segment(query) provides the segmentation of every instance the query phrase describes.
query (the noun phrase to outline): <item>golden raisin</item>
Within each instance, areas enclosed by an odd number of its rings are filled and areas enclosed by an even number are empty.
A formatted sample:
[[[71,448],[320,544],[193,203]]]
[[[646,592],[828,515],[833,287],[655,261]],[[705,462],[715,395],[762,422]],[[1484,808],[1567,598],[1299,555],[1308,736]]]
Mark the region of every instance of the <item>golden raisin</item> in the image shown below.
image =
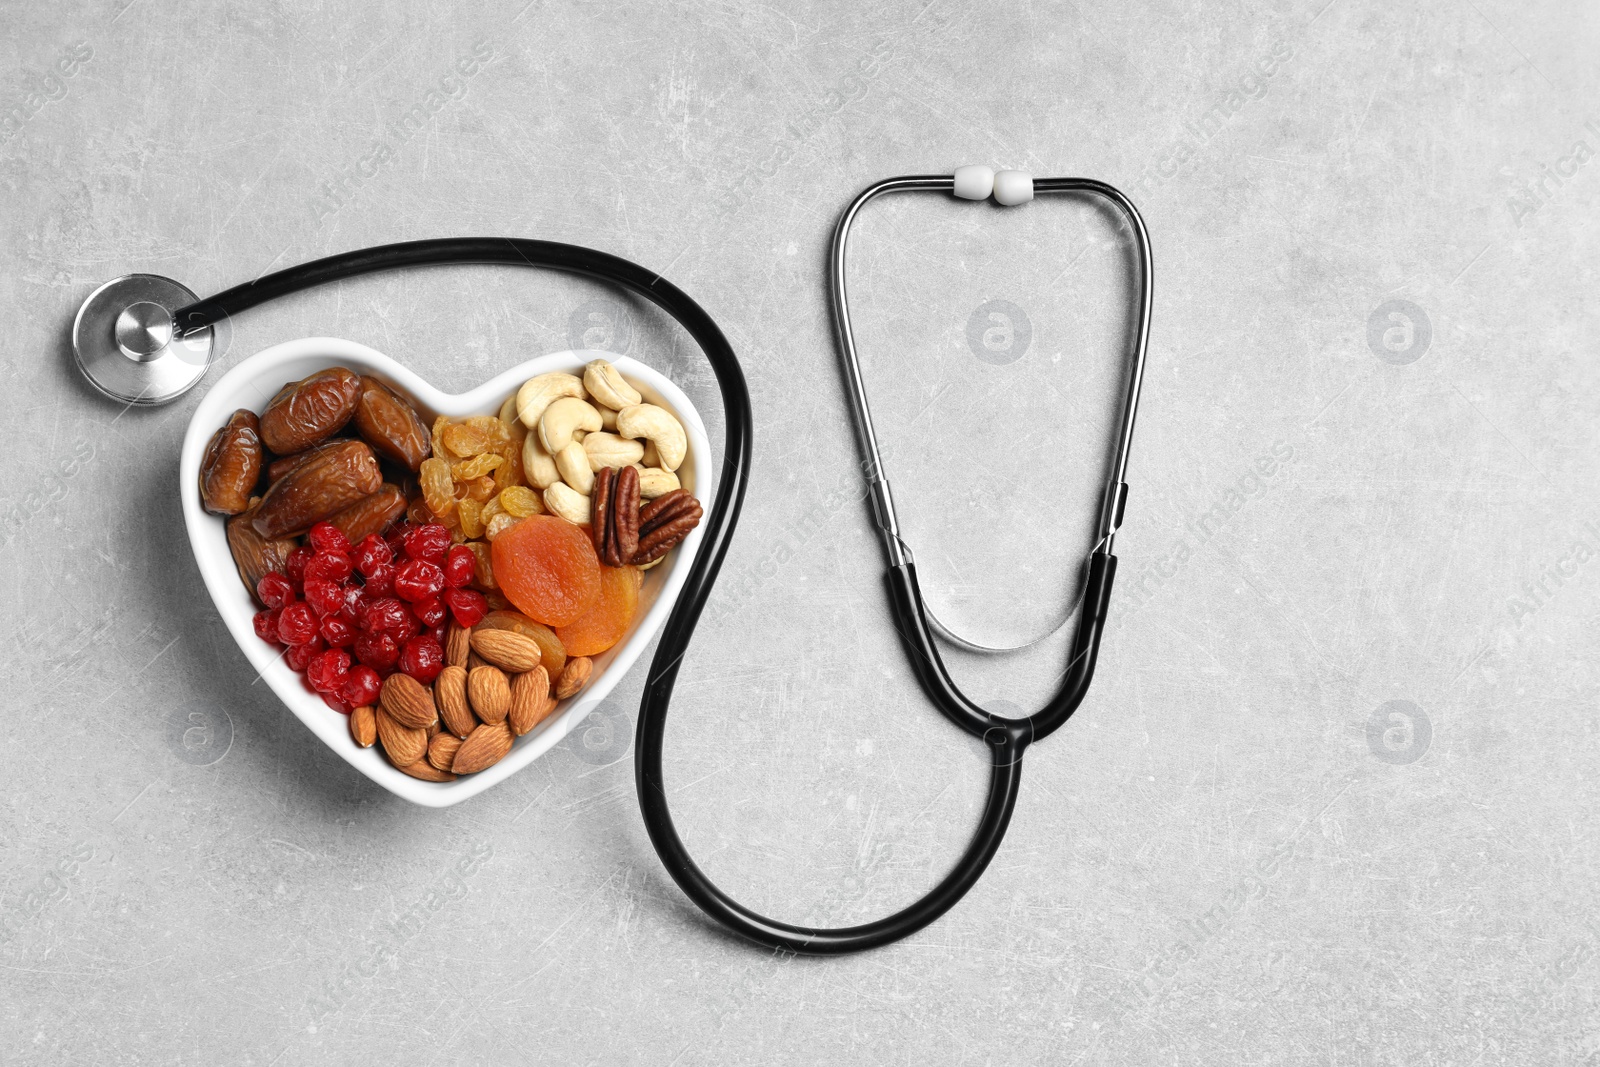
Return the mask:
[[[524,518],[545,512],[540,496],[527,486],[510,486],[502,490],[498,498],[499,503],[506,513],[517,518]]]
[[[436,456],[422,462],[419,469],[419,478],[425,504],[437,516],[447,516],[456,506],[454,492],[455,488],[448,461]]]
[[[470,496],[457,502],[457,514],[459,518],[461,531],[469,539],[476,539],[482,537],[484,532],[484,525],[482,519],[482,505]]]
[[[459,482],[469,481],[491,473],[505,463],[505,457],[492,452],[485,452],[453,467],[453,476]]]
[[[489,544],[481,541],[469,541],[466,547],[474,553],[475,561],[474,583],[482,589],[494,589],[498,588],[495,578]]]

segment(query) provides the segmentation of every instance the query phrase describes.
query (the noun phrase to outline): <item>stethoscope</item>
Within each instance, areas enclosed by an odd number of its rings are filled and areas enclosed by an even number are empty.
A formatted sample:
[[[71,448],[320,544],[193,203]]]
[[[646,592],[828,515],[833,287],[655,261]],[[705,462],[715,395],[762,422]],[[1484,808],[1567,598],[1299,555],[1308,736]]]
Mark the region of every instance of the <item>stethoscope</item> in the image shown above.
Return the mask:
[[[870,186],[846,209],[834,232],[831,257],[831,291],[835,323],[873,514],[887,558],[887,585],[898,631],[922,689],[946,717],[989,747],[992,775],[986,805],[971,841],[949,874],[922,898],[900,911],[864,925],[830,929],[793,925],[764,917],[738,903],[713,883],[690,857],[672,822],[661,765],[666,719],[678,671],[731,541],[750,476],[753,409],[739,361],[717,324],[693,299],[658,274],[614,255],[577,246],[518,238],[452,238],[391,244],[332,256],[281,270],[203,300],[170,278],[139,274],[113,279],[92,292],[78,312],[73,331],[74,356],[87,380],[106,396],[132,406],[172,401],[199,382],[214,358],[217,328],[245,310],[281,296],[359,275],[401,267],[449,264],[497,264],[555,269],[619,285],[655,303],[680,323],[704,352],[715,373],[726,417],[723,467],[700,548],[660,638],[641,702],[635,740],[635,774],[640,807],[652,843],[677,885],[707,914],[757,944],[795,953],[840,954],[876,947],[904,938],[942,916],[975,884],[999,848],[1017,799],[1024,751],[1061,727],[1083,701],[1093,675],[1117,564],[1110,550],[1128,499],[1125,475],[1148,342],[1152,301],[1152,261],[1145,225],[1131,201],[1111,185],[1085,178],[1032,179],[1027,173],[968,166],[951,175],[895,177]],[[930,191],[1013,206],[1029,202],[1037,192],[1087,193],[1109,200],[1131,227],[1140,263],[1139,314],[1108,483],[1103,496],[1068,665],[1057,693],[1035,714],[1015,719],[992,714],[967,697],[952,681],[936,645],[936,635],[980,653],[1004,651],[961,639],[935,621],[922,600],[911,551],[902,539],[872,420],[848,311],[846,260],[851,226],[862,208],[879,195]]]

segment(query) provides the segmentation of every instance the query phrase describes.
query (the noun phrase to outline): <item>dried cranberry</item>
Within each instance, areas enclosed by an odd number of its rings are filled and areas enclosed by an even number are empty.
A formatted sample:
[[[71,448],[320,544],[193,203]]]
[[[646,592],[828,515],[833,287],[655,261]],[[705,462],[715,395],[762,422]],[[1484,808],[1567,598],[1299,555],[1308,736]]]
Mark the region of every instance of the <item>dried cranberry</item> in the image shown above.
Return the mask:
[[[440,625],[430,629],[426,632],[430,636],[443,647],[447,637],[447,626]]]
[[[399,559],[405,556],[404,536],[414,527],[409,521],[403,520],[390,526],[382,536],[392,553],[392,558]]]
[[[307,545],[300,545],[289,553],[286,558],[285,569],[287,576],[292,583],[297,586],[303,582],[305,566],[314,555],[316,550]]]
[[[356,638],[356,629],[339,614],[329,614],[322,617],[318,631],[330,647],[345,648],[353,644]]]
[[[349,577],[352,571],[352,566],[349,556],[342,553],[319,552],[305,565],[305,580],[309,582],[314,579],[325,579],[337,582],[342,582]]]
[[[462,627],[469,628],[481,621],[488,612],[488,603],[483,594],[474,590],[466,589],[450,589],[445,592],[444,598],[456,622]]]
[[[362,630],[369,632],[397,634],[403,631],[410,614],[405,605],[393,597],[382,597],[371,600],[363,605],[359,617],[359,623]]]
[[[280,641],[290,645],[302,645],[312,640],[317,632],[318,622],[312,608],[304,602],[296,602],[283,607],[278,622],[278,633]]]
[[[304,588],[304,597],[307,604],[320,617],[336,614],[344,605],[344,591],[342,586],[337,582],[322,578],[307,577]]]
[[[256,635],[265,641],[275,644],[280,643],[277,631],[279,613],[279,609],[269,609],[257,612],[253,618],[253,625]]]
[[[369,579],[376,569],[392,560],[394,554],[387,542],[377,534],[369,534],[354,551],[354,563],[356,570]]]
[[[439,523],[428,523],[408,529],[403,536],[406,553],[414,560],[424,561],[431,564],[442,564],[451,545],[452,539],[448,528]]]
[[[381,679],[376,670],[366,665],[358,664],[350,669],[348,679],[339,694],[341,699],[351,707],[373,704],[378,698],[381,687]]]
[[[412,612],[425,627],[431,628],[441,625],[447,617],[447,610],[442,600],[437,595],[417,602],[412,607]]]
[[[399,644],[390,634],[379,632],[368,632],[358,637],[353,647],[356,658],[360,663],[381,673],[391,670],[398,660],[400,652]]]
[[[419,559],[412,559],[399,567],[395,574],[394,587],[397,595],[405,600],[416,602],[435,596],[443,590],[445,583],[443,570],[436,564]]]
[[[331,709],[341,714],[349,715],[351,711],[351,706],[339,697],[328,693],[322,693],[321,697],[325,704]]]
[[[324,651],[325,647],[320,636],[314,636],[311,640],[303,644],[290,647],[284,654],[284,661],[293,669],[297,671],[304,671],[315,656]]]
[[[351,583],[343,588],[343,603],[338,613],[342,619],[353,626],[359,618],[359,612],[367,599],[367,592],[365,588]]]
[[[350,655],[342,649],[334,648],[323,651],[312,659],[307,668],[307,679],[319,693],[337,693],[349,679]]]
[[[432,683],[443,669],[443,647],[431,636],[417,636],[406,642],[399,661],[400,670],[426,685]]]
[[[258,597],[267,608],[279,608],[293,600],[295,596],[294,587],[287,576],[279,572],[269,571],[259,579],[256,589]]]
[[[396,567],[391,564],[383,564],[375,568],[372,574],[367,576],[364,588],[367,594],[372,597],[390,596],[393,592],[393,584],[396,571]]]
[[[340,554],[350,554],[352,547],[351,543],[345,533],[331,522],[323,521],[313,525],[308,532],[307,540],[318,553],[326,552]]]
[[[444,567],[446,587],[459,588],[468,585],[474,577],[477,557],[464,545],[454,545],[449,551]]]

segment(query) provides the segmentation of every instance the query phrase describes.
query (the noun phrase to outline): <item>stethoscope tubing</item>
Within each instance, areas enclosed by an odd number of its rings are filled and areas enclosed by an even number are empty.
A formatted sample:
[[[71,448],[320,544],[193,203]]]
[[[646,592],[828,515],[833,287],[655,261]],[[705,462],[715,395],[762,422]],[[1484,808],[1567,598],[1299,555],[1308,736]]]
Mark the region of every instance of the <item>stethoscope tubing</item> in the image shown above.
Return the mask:
[[[911,559],[891,552],[886,580],[898,631],[920,684],[942,713],[989,746],[992,772],[987,799],[973,837],[949,873],[925,895],[899,912],[866,924],[834,929],[787,924],[761,915],[735,901],[707,877],[688,852],[672,821],[663,772],[665,727],[678,671],[729,547],[748,485],[753,442],[753,413],[747,385],[734,350],[712,318],[687,294],[648,269],[604,252],[561,243],[515,238],[447,238],[386,245],[332,256],[279,271],[179,309],[173,316],[180,334],[197,332],[276,297],[367,273],[404,267],[452,264],[496,264],[554,269],[619,285],[656,304],[678,321],[700,347],[715,373],[725,413],[723,464],[701,545],[678,598],[662,630],[641,701],[635,737],[635,777],[641,813],[652,844],[678,887],[705,913],[742,937],[780,951],[824,955],[854,952],[885,945],[922,929],[953,907],[978,880],[998,850],[1014,810],[1020,784],[1022,754],[1028,745],[1062,725],[1082,701],[1092,678],[1116,564],[1108,543],[1092,554],[1079,623],[1061,688],[1044,709],[1022,720],[995,716],[970,701],[950,679],[937,649]],[[858,443],[872,460],[873,504],[881,529],[897,529],[848,322],[843,270],[849,220],[875,195],[896,189],[950,189],[950,177],[912,177],[877,184],[852,203],[835,236],[835,323],[842,323],[852,407],[857,413]],[[1115,493],[1109,493],[1100,524],[1111,533],[1120,522],[1125,489],[1122,484],[1149,327],[1151,261],[1139,213],[1115,189],[1087,179],[1042,179],[1035,186],[1108,194],[1132,220],[1143,256],[1141,312],[1134,368],[1117,448]]]

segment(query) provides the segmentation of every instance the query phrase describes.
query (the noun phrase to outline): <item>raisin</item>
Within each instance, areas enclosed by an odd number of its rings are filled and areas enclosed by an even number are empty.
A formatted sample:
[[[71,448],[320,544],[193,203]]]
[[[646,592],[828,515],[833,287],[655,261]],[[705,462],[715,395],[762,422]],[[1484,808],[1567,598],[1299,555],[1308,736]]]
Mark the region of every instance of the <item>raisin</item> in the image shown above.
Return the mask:
[[[450,514],[455,508],[455,487],[448,461],[436,456],[422,462],[419,469],[419,476],[423,502],[432,515],[440,517]]]

